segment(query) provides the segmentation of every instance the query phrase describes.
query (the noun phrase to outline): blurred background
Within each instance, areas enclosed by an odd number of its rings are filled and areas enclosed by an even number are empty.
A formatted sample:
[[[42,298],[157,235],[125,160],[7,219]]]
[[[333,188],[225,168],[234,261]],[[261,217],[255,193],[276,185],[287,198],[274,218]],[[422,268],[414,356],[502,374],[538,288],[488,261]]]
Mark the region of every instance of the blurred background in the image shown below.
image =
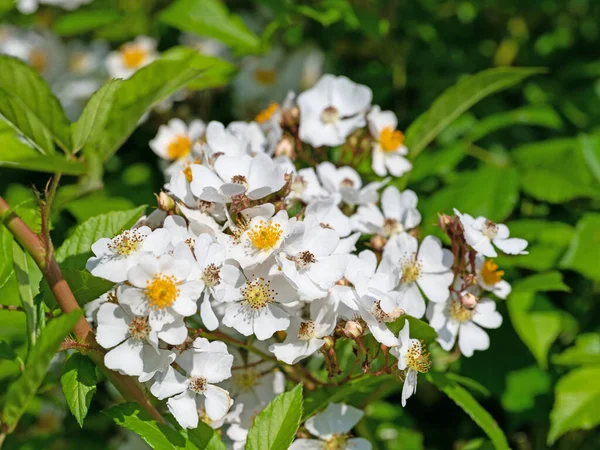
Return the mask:
[[[344,75],[373,89],[373,103],[396,112],[402,130],[430,107],[438,96],[465,75],[498,66],[544,67],[547,72],[528,79],[522,85],[486,98],[451,124],[417,159],[406,185],[417,192],[423,218],[421,233],[436,233],[437,213],[458,210],[509,224],[512,234],[530,240],[530,255],[496,259],[513,287],[513,295],[499,307],[505,319],[502,328],[491,331],[491,349],[458,360],[432,347],[437,368],[449,367],[474,381],[473,392],[506,433],[512,449],[600,449],[599,421],[600,387],[600,9],[600,2],[589,0],[520,0],[440,1],[326,0],[180,1],[176,2],[123,0],[69,1],[51,5],[46,3],[0,0],[0,53],[19,54],[44,75],[74,121],[86,100],[73,92],[76,81],[94,91],[108,76],[104,62],[109,51],[143,34],[155,38],[160,52],[175,45],[193,46],[203,53],[230,61],[234,67],[209,89],[190,90],[155,110],[107,165],[103,187],[72,202],[53,218],[53,238],[60,243],[75,224],[100,213],[144,204],[155,205],[163,180],[157,157],[147,146],[159,127],[171,118],[229,121],[250,120],[272,101],[282,102],[287,92],[309,88],[323,72]],[[409,407],[403,410],[393,386],[385,399],[369,402],[359,432],[381,449],[492,449],[475,423],[432,385],[423,382]],[[116,394],[110,390],[96,397],[82,430],[65,407],[57,374],[45,381],[43,393],[6,448],[50,449],[143,448],[141,443],[117,430],[109,418],[99,413]],[[26,213],[33,203],[32,185],[41,190],[48,180],[48,174],[13,170],[0,162],[0,194]],[[245,25],[236,21],[238,41],[197,25],[203,7],[214,5],[217,23],[222,5]],[[0,310],[0,338],[16,349],[22,343],[24,323],[17,314]],[[0,393],[20,370],[15,362],[0,359]],[[77,65],[82,53],[96,57],[85,70]]]

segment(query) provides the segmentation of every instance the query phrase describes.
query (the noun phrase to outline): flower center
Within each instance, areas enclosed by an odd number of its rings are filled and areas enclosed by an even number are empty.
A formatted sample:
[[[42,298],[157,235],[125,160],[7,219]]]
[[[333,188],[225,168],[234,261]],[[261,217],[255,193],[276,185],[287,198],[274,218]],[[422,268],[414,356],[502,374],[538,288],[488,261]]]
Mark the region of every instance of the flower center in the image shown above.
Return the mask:
[[[189,379],[189,385],[188,389],[196,393],[200,394],[206,391],[207,381],[205,378],[201,377],[194,377]]]
[[[465,308],[462,303],[458,300],[454,299],[449,303],[448,308],[449,315],[456,320],[460,322],[464,322],[470,320],[473,316],[476,310]]]
[[[272,224],[271,221],[267,222],[262,220],[257,224],[248,232],[248,236],[253,246],[258,249],[263,250],[269,250],[274,248],[278,243],[283,231],[279,224]]]
[[[167,153],[171,159],[178,159],[188,155],[191,151],[192,145],[190,140],[187,136],[183,135],[177,135],[168,145],[167,149]]]
[[[172,276],[157,274],[152,280],[148,282],[146,287],[148,300],[152,309],[161,310],[171,306],[176,299],[179,292],[177,287],[180,283]]]
[[[347,447],[348,435],[344,434],[335,434],[328,438],[325,442],[324,446],[324,450],[345,450]]]
[[[260,377],[259,372],[253,368],[248,368],[240,371],[235,371],[233,376],[237,388],[240,393],[245,393],[250,391],[257,383]]]
[[[246,304],[251,308],[255,310],[259,310],[265,307],[269,303],[273,302],[274,300],[275,291],[270,288],[270,281],[267,281],[262,278],[258,278],[251,281],[246,282],[246,284],[241,290],[242,295]]]
[[[242,175],[236,175],[232,177],[231,182],[235,184],[239,184],[244,186],[247,187],[248,185],[246,177]]]
[[[321,119],[324,123],[329,124],[333,124],[338,122],[340,118],[340,114],[338,110],[334,107],[332,106],[327,106],[323,111],[321,117]]]
[[[379,143],[384,152],[392,152],[396,150],[404,143],[405,137],[403,133],[390,127],[385,127],[380,133],[379,139]]]
[[[376,319],[379,323],[384,322],[392,322],[406,313],[402,308],[395,308],[389,313],[387,313],[381,309],[381,301],[379,300],[371,307],[371,312]]]
[[[301,194],[305,191],[308,185],[308,184],[304,179],[303,177],[299,175],[295,175],[292,179],[291,187],[292,191],[296,193]]]
[[[137,44],[133,43],[129,43],[122,46],[120,51],[123,63],[125,66],[131,69],[135,69],[139,68],[142,63],[147,55],[146,50]]]
[[[383,227],[383,231],[385,236],[388,237],[397,234],[401,233],[404,229],[402,225],[397,220],[389,218],[387,218],[384,222]]]
[[[213,287],[217,285],[220,281],[220,269],[214,264],[209,264],[204,270],[202,277],[203,281],[207,287]]]
[[[316,258],[311,252],[307,251],[303,251],[294,256],[293,259],[295,262],[298,269],[305,269],[312,264],[316,262]]]
[[[298,339],[303,340],[309,340],[315,337],[316,328],[315,325],[314,321],[306,321],[301,323],[299,328],[298,335]]]
[[[340,185],[341,187],[346,188],[353,188],[355,184],[353,180],[349,178],[345,178],[341,181]]]
[[[429,370],[431,363],[429,358],[429,354],[425,350],[425,344],[415,339],[412,339],[412,343],[407,353],[407,361],[408,367],[418,372],[423,373],[427,372]]]
[[[134,338],[142,340],[147,338],[150,331],[149,320],[148,322],[148,317],[136,317],[129,323],[129,334]]]
[[[272,102],[267,108],[261,111],[257,114],[254,121],[260,124],[265,122],[272,118],[279,107],[278,103],[274,102]]]
[[[481,276],[485,284],[490,285],[494,285],[501,281],[504,274],[504,270],[498,270],[499,266],[494,262],[495,261],[491,259],[485,261],[481,270]]]
[[[488,238],[490,239],[494,239],[497,235],[498,231],[498,225],[494,223],[494,222],[490,220],[486,220],[483,225],[482,228],[482,234]]]
[[[111,251],[122,256],[126,256],[130,255],[138,250],[144,240],[144,236],[138,233],[137,230],[125,230],[124,232],[117,236],[112,239],[108,246]]]
[[[414,254],[405,260],[402,264],[402,275],[401,282],[414,282],[418,280],[421,275],[422,265],[420,261],[416,257]]]
[[[277,79],[277,72],[273,69],[255,69],[254,74],[255,80],[260,84],[265,86],[269,86],[274,84]]]
[[[32,49],[29,54],[29,62],[32,67],[39,73],[43,72],[47,65],[48,60],[45,54],[41,51],[37,49]]]
[[[90,65],[91,64],[90,59],[85,52],[77,52],[73,54],[69,61],[69,70],[76,73],[83,73],[87,72]]]

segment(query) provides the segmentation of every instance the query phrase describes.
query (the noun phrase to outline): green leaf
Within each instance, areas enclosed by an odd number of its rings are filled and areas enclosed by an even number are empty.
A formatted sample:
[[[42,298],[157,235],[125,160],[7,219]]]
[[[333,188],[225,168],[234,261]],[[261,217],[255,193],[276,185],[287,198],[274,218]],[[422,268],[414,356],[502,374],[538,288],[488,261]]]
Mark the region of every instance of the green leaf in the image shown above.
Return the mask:
[[[199,431],[189,431],[180,433],[168,425],[159,423],[150,417],[146,412],[141,410],[139,405],[135,403],[124,403],[102,411],[118,424],[138,434],[151,448],[165,450],[177,450],[181,449],[194,450],[202,450],[206,449],[217,450],[225,449],[224,445],[219,446],[220,440],[214,431],[207,426],[199,426]],[[210,436],[207,442],[213,442],[212,447],[197,447],[193,442],[206,442],[206,436]],[[198,435],[202,433],[203,439]],[[192,433],[192,437],[187,437]]]
[[[524,125],[534,125],[551,129],[561,129],[563,124],[562,120],[556,111],[550,107],[546,106],[527,106],[525,107],[489,116],[479,121],[469,132],[465,137],[468,142],[474,142],[490,134],[499,130],[521,124]]]
[[[89,302],[94,300],[110,290],[114,285],[114,283],[101,278],[95,277],[85,270],[70,268],[64,268],[62,271],[63,277],[69,286],[79,305],[82,306]],[[51,307],[57,306],[53,294],[46,280],[44,278],[40,285],[40,290],[47,304]]]
[[[411,337],[422,341],[429,345],[434,342],[438,335],[436,331],[431,326],[425,322],[412,316],[406,315],[402,316],[392,323],[388,324],[388,328],[396,337],[404,326],[406,321],[408,321],[410,325],[410,333]]]
[[[78,353],[73,353],[65,365],[61,380],[62,389],[71,412],[81,427],[83,427],[83,422],[88,412],[91,401],[96,391],[96,387],[97,381],[95,365],[88,357]]]
[[[5,226],[0,224],[0,290],[14,277],[14,270],[12,261],[13,255],[13,238],[11,233]]]
[[[121,16],[119,12],[114,9],[97,9],[93,10],[82,10],[60,15],[52,26],[54,32],[60,36],[72,36],[94,30],[117,21]]]
[[[61,267],[68,268],[83,269],[87,260],[91,254],[91,245],[101,238],[112,238],[122,230],[130,228],[143,214],[147,207],[144,205],[131,210],[113,212],[94,217],[77,226],[69,238],[68,237],[57,250],[55,256]]]
[[[552,355],[551,359],[552,363],[559,365],[573,366],[580,365],[590,365],[595,364],[600,365],[600,333],[586,333],[577,336],[574,347],[568,348],[559,354]]]
[[[58,172],[69,175],[79,175],[85,173],[86,169],[85,165],[78,161],[74,160],[67,160],[63,155],[51,154],[45,155],[18,139],[16,135],[12,133],[0,133],[0,147],[2,150],[0,153],[0,167],[53,173]]]
[[[406,144],[409,150],[411,159],[416,158],[418,154],[434,140],[436,136],[463,113],[482,99],[494,93],[513,86],[530,76],[544,72],[538,68],[517,68],[503,67],[483,71],[476,74],[463,77],[453,86],[449,88],[440,95],[429,109],[415,120],[408,129],[406,135]]]
[[[227,448],[220,438],[217,432],[209,426],[202,422],[199,422],[198,427],[194,429],[187,429],[187,437],[193,445],[194,444],[198,449],[205,450],[226,450]]]
[[[587,213],[583,217],[577,224],[575,234],[571,242],[568,250],[560,262],[561,267],[578,271],[585,276],[596,280],[600,280],[600,249],[600,214],[596,213]]]
[[[11,361],[17,358],[17,355],[11,345],[10,345],[5,341],[0,341],[0,359],[7,360],[11,360]]]
[[[174,46],[159,59],[137,71],[133,76],[117,85],[103,90],[90,106],[90,113],[86,115],[80,131],[76,130],[77,146],[82,146],[102,156],[106,159],[116,152],[134,130],[143,116],[150,108],[181,88],[197,77],[214,70],[220,70],[229,64],[218,59],[204,56],[192,49]],[[110,111],[106,112],[107,100],[112,100]]]
[[[303,412],[302,389],[302,384],[298,384],[295,388],[288,392],[279,395],[274,399],[267,406],[254,420],[248,434],[246,445],[246,450],[276,450],[288,448],[292,442],[299,427]]]
[[[594,135],[595,136],[582,135],[578,138],[580,146],[579,147],[587,163],[590,170],[596,179],[597,182],[600,182],[600,136]]]
[[[561,272],[555,271],[550,271],[548,272],[536,274],[517,281],[513,286],[513,291],[518,292],[525,292],[530,291],[535,292],[558,291],[569,292],[570,289],[563,281]]]
[[[9,386],[5,399],[5,404],[2,414],[2,420],[10,433],[15,427],[42,383],[51,361],[63,340],[70,332],[75,324],[80,319],[81,310],[77,310],[52,320],[48,324],[41,332],[30,354],[23,373],[20,377]]]
[[[507,374],[506,381],[506,387],[501,398],[502,405],[505,410],[514,413],[521,412],[535,408],[536,397],[546,394],[551,391],[552,382],[550,376],[544,372],[537,366],[531,366],[512,371]]]
[[[507,303],[510,318],[515,330],[521,339],[528,347],[541,367],[547,368],[547,354],[550,347],[562,330],[563,319],[559,311],[555,309],[551,302],[544,295],[538,295],[533,291],[513,291]]]
[[[255,53],[260,50],[260,40],[244,23],[240,17],[229,13],[224,3],[219,0],[178,0],[162,11],[159,15],[161,21],[180,30],[214,38],[228,45],[240,54]]]
[[[600,409],[598,405],[600,401],[600,367],[583,367],[572,371],[560,379],[556,385],[555,392],[555,402],[550,417],[550,430],[548,436],[548,445],[552,445],[559,437],[569,431],[579,429],[589,430],[600,424]]]
[[[456,383],[451,381],[443,374],[439,373],[429,372],[426,378],[433,383],[467,413],[480,428],[485,432],[492,442],[496,450],[503,449],[509,450],[508,442],[505,435],[494,419],[473,397],[468,391]]]
[[[80,117],[75,126],[73,134],[73,145],[75,152],[82,148],[90,137],[99,132],[106,121],[110,112],[116,94],[122,83],[121,79],[113,79],[96,91],[88,101]]]
[[[451,215],[454,208],[474,216],[484,216],[494,221],[499,222],[508,217],[518,202],[519,179],[517,171],[512,168],[503,169],[487,166],[483,166],[476,170],[468,172],[462,172],[457,178],[455,182],[446,187],[439,190],[426,201],[423,206],[425,232],[431,232],[433,224],[437,223],[437,214],[443,212]]]
[[[66,152],[71,150],[70,126],[63,109],[47,84],[36,71],[20,60],[3,54],[0,58],[0,115],[15,128],[28,138],[42,151],[46,154],[54,153],[54,141]]]
[[[421,180],[429,176],[444,176],[452,172],[457,165],[467,156],[465,145],[461,143],[455,143],[447,147],[431,152],[422,153],[419,157],[419,162],[413,166],[413,170],[409,172],[409,183],[413,183]]]

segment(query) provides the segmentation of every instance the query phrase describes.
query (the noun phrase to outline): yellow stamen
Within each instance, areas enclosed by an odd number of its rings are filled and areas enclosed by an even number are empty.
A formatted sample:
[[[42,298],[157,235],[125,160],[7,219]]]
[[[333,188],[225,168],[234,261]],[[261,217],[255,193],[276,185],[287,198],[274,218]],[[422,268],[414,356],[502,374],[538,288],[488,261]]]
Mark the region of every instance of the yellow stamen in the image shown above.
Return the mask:
[[[423,373],[427,372],[429,370],[431,363],[429,358],[429,354],[425,350],[425,343],[415,340],[414,340],[410,348],[407,353],[407,361],[408,367],[413,369],[418,372]]]
[[[253,246],[258,249],[263,250],[270,250],[276,246],[283,232],[279,224],[266,223],[266,222],[262,220],[257,224],[248,232],[248,236]]]
[[[277,72],[273,69],[256,69],[254,73],[255,80],[262,85],[269,86],[275,83],[277,76]]]
[[[380,132],[379,142],[382,149],[386,152],[392,152],[398,149],[404,143],[405,137],[403,133],[390,127],[386,127]]]
[[[494,285],[501,281],[504,274],[504,270],[498,270],[499,266],[495,262],[494,260],[490,259],[485,261],[481,269],[481,276],[485,284],[490,285]]]
[[[452,300],[449,304],[448,309],[449,307],[449,315],[459,322],[464,322],[470,320],[473,316],[476,310],[470,309],[465,308],[459,300]]]
[[[328,438],[324,445],[323,450],[343,450],[347,448],[347,444],[349,438],[347,434],[335,434]]]
[[[36,49],[32,49],[29,54],[29,60],[30,64],[36,71],[40,73],[44,71],[47,66],[47,58],[45,54],[41,51]]]
[[[422,269],[420,261],[417,260],[415,255],[406,259],[402,264],[402,276],[401,281],[406,283],[410,282],[414,282],[418,280],[421,275],[421,271]]]
[[[138,233],[138,231],[134,229],[135,230],[126,230],[118,236],[114,237],[108,245],[109,249],[113,252],[118,254],[122,256],[126,256],[130,255],[138,250],[144,240],[144,236]]]
[[[248,281],[245,286],[241,290],[242,296],[244,297],[244,301],[247,306],[254,310],[258,310],[264,308],[269,303],[273,302],[275,291],[270,288],[270,282],[265,280],[262,278],[257,278],[252,281]]]
[[[257,114],[255,118],[255,122],[260,123],[258,124],[263,123],[269,120],[275,113],[278,109],[279,107],[278,103],[274,102],[272,102],[267,108],[261,111]]]
[[[136,69],[140,67],[147,55],[146,50],[139,45],[135,43],[129,43],[123,45],[120,50],[122,59],[125,66],[132,69]]]
[[[159,274],[154,276],[153,280],[148,283],[146,288],[147,292],[147,297],[151,308],[157,310],[164,309],[171,306],[175,301],[179,292],[177,286],[181,283],[176,280],[174,276],[168,276]]]
[[[178,159],[188,155],[191,152],[192,146],[190,139],[184,135],[177,135],[168,145],[167,152],[168,156],[172,159]]]

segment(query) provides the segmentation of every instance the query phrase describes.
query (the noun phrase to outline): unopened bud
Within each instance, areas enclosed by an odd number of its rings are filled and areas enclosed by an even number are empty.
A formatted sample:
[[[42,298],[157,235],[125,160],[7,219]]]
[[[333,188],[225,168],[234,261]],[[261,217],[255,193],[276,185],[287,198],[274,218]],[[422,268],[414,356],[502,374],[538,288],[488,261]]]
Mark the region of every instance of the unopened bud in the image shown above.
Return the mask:
[[[374,251],[378,252],[382,251],[384,247],[387,242],[386,238],[380,235],[375,235],[371,238],[370,243],[371,247]]]
[[[343,277],[335,283],[337,284],[335,285],[344,286],[350,286],[350,281],[344,277]]]
[[[158,208],[163,211],[168,212],[173,211],[175,208],[176,204],[172,197],[169,196],[166,192],[162,191],[157,195],[155,193],[156,199],[157,197]]]
[[[478,297],[470,292],[466,291],[464,291],[460,293],[460,301],[462,305],[465,309],[471,310],[475,308],[478,302]]]
[[[358,137],[354,134],[349,137],[347,142],[350,146],[355,147],[359,144]]]
[[[335,347],[335,340],[330,336],[325,336],[323,339],[325,342],[322,348],[322,351],[327,351]]]
[[[359,322],[352,320],[348,320],[345,325],[343,332],[344,336],[350,339],[356,339],[362,335],[364,331],[362,326]]]
[[[438,225],[442,231],[447,232],[449,226],[453,224],[454,223],[454,219],[450,216],[442,213],[443,214],[438,214]]]
[[[284,135],[275,148],[274,153],[275,156],[286,156],[291,159],[295,159],[295,152],[294,143],[292,139],[288,136]]]

